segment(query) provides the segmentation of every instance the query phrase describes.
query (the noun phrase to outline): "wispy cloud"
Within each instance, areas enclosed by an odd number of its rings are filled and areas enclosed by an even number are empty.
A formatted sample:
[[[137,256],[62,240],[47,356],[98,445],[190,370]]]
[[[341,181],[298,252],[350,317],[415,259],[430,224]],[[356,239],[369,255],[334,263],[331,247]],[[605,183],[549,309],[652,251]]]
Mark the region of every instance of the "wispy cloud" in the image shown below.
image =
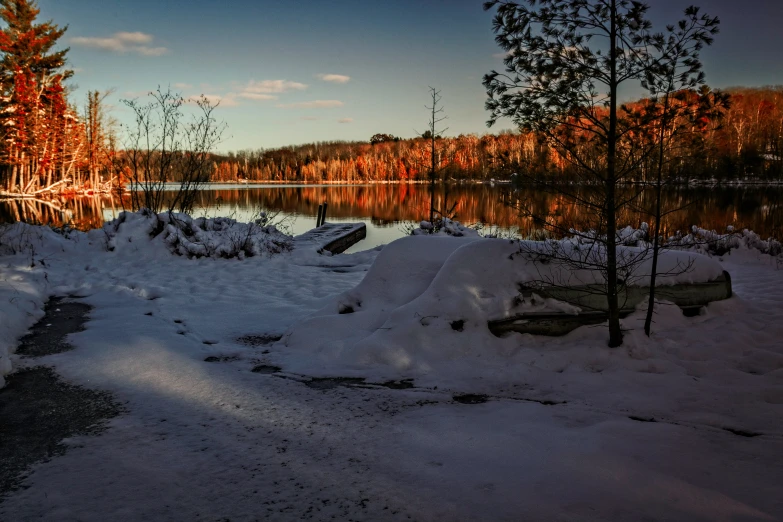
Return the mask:
[[[152,46],[154,39],[152,35],[140,32],[118,32],[109,37],[75,37],[70,40],[72,44],[85,47],[118,53],[135,53],[146,56],[159,56],[168,52],[167,48],[159,46]]]
[[[181,91],[189,92],[186,99],[189,103],[199,99],[199,95],[194,94],[194,89],[203,93],[211,93],[204,95],[213,103],[219,102],[222,107],[235,107],[247,102],[276,100],[287,92],[296,91],[303,91],[309,87],[305,84],[288,80],[264,80],[260,81],[252,80],[244,83],[234,82],[229,85],[214,85],[202,84],[198,87],[185,83],[178,83],[173,86]]]
[[[334,74],[318,74],[317,77],[321,80],[326,82],[342,84],[348,83],[351,79],[351,77],[346,75]]]
[[[513,55],[514,51],[505,51],[507,52],[497,53],[493,54],[492,57],[498,59],[503,59],[509,56]]]
[[[245,99],[258,101],[273,100],[277,99],[277,96],[266,94],[250,92],[241,92],[236,94],[236,96]]]
[[[338,123],[342,124],[346,124],[353,123],[353,118],[342,118],[338,120]]]
[[[319,119],[318,117],[310,116],[303,116],[301,119],[301,120],[306,121],[318,121]]]
[[[217,94],[204,94],[202,95],[196,95],[186,98],[186,102],[196,104],[203,96],[211,105],[218,105],[221,107],[237,107],[239,104],[235,97],[231,95],[227,95],[225,96]]]
[[[242,88],[242,92],[246,93],[263,94],[279,94],[295,90],[299,91],[307,89],[307,85],[302,83],[285,80],[270,80],[256,81],[252,80]]]
[[[345,104],[341,101],[335,100],[313,100],[315,101],[302,102],[287,104],[278,104],[277,107],[284,109],[297,109],[302,108],[306,109],[321,108],[334,108],[341,107]]]

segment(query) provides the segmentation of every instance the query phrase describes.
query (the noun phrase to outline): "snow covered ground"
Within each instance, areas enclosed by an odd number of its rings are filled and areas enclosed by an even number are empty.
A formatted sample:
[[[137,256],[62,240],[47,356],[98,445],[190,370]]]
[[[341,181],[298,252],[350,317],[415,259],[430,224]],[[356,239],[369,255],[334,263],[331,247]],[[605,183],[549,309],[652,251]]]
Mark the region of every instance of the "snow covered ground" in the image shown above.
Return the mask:
[[[508,313],[508,285],[486,286],[506,272],[477,264],[480,256],[508,257],[509,242],[465,239],[413,237],[376,251],[328,257],[302,249],[267,255],[278,244],[254,240],[246,258],[185,257],[170,253],[188,244],[173,230],[150,242],[148,224],[136,215],[118,229],[65,236],[24,224],[4,234],[0,273],[0,356],[12,351],[17,339],[42,315],[42,306],[49,295],[72,295],[95,307],[84,331],[70,336],[75,350],[34,360],[14,360],[14,367],[49,364],[67,381],[113,393],[128,409],[101,436],[71,438],[66,455],[35,466],[25,485],[0,503],[0,520],[102,521],[107,520],[600,520],[783,520],[783,271],[774,258],[741,248],[716,261],[732,275],[736,297],[710,305],[702,316],[686,318],[673,306],[660,305],[651,340],[641,332],[642,310],[623,321],[627,339],[622,349],[607,349],[605,327],[583,327],[560,339],[520,335],[497,339],[481,326],[491,314]],[[313,377],[365,377],[364,383],[322,380]],[[377,385],[394,379],[397,389]],[[461,332],[450,325],[464,318]],[[11,358],[0,359],[7,372]]]

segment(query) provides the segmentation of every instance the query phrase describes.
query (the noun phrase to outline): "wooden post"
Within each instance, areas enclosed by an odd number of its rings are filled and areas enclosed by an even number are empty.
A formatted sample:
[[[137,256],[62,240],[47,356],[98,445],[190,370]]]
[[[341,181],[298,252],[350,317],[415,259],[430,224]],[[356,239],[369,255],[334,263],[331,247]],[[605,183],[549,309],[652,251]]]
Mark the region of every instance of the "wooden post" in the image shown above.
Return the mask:
[[[325,201],[323,204],[323,211],[321,221],[321,225],[325,224],[325,222],[327,211],[328,204]]]
[[[316,223],[316,228],[320,227],[321,223],[323,208],[323,204],[320,204],[318,208],[318,211]]]

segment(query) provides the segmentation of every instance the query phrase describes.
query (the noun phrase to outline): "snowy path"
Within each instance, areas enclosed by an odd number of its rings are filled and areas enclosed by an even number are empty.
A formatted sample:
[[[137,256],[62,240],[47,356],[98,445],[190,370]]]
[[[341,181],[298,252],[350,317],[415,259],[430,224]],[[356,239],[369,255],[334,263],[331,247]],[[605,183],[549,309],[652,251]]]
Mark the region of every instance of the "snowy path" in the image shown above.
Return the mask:
[[[296,381],[251,373],[247,362],[209,363],[173,355],[156,341],[118,338],[112,342],[119,349],[81,361],[95,368],[89,382],[94,386],[115,388],[131,413],[112,422],[112,429],[99,438],[74,440],[67,455],[39,466],[31,478],[31,488],[15,494],[0,507],[0,520],[260,520],[267,516],[272,520],[431,520],[637,520],[641,509],[649,520],[778,520],[763,513],[781,513],[778,478],[783,444],[780,440],[738,437],[721,431],[631,421],[621,414],[599,414],[570,406],[549,406],[505,400],[463,406],[436,392],[351,389],[313,390]],[[136,377],[123,379],[122,374],[135,365],[146,367]],[[64,361],[57,366],[67,377],[70,362]]]
[[[69,439],[67,454],[33,468],[26,485],[0,504],[0,521],[203,520],[210,521],[297,520],[575,520],[681,520],[686,521],[783,520],[780,478],[783,474],[783,364],[780,359],[783,330],[783,271],[757,264],[729,265],[738,297],[697,318],[665,317],[678,328],[662,331],[655,341],[674,354],[701,344],[719,355],[692,360],[643,358],[644,372],[613,368],[613,360],[597,348],[604,341],[591,330],[561,339],[529,340],[541,360],[509,371],[519,372],[518,386],[465,389],[445,380],[442,386],[401,390],[356,387],[312,388],[295,379],[250,371],[258,364],[277,363],[275,346],[248,346],[237,340],[246,336],[277,336],[337,293],[353,287],[362,277],[375,253],[334,257],[196,261],[140,250],[133,255],[115,256],[93,252],[47,257],[49,292],[75,291],[95,308],[85,330],[69,338],[77,349],[35,361],[53,366],[64,379],[93,389],[110,390],[127,409],[101,436]],[[485,392],[495,397],[483,404],[461,405],[451,399],[458,392]],[[594,359],[577,358],[570,350],[576,338]],[[725,431],[726,426],[762,433],[748,438]],[[629,338],[629,346],[642,351],[649,348],[642,339]],[[547,406],[524,398],[569,401]],[[580,361],[578,370],[561,365],[564,359]],[[642,422],[628,417],[655,418],[661,422]],[[204,362],[210,355],[224,362]]]

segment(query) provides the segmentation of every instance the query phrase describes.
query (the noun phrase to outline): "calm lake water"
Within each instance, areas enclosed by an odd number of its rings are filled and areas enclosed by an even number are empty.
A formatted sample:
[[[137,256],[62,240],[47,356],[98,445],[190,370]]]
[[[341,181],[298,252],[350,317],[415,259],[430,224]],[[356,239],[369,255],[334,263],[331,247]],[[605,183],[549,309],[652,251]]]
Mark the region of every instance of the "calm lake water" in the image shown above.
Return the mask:
[[[428,216],[429,200],[428,186],[419,184],[362,185],[212,185],[200,192],[194,216],[231,216],[238,220],[250,221],[262,210],[275,213],[292,234],[300,234],[314,227],[319,203],[328,203],[327,222],[364,221],[368,227],[368,238],[351,250],[359,250],[386,243],[404,235],[406,225]],[[680,187],[668,189],[664,196],[665,209],[679,209],[666,218],[667,231],[684,230],[693,224],[722,231],[727,225],[754,230],[764,237],[783,238],[783,186],[747,186],[743,187]],[[445,194],[443,185],[436,188],[436,208],[454,207],[456,219],[466,224],[480,223],[499,228],[502,232],[525,233],[540,227],[530,219],[522,218],[515,207],[524,204],[531,206],[537,214],[547,214],[553,219],[575,224],[580,219],[579,210],[557,196],[539,192],[530,186],[512,191],[510,186],[466,185],[451,185]],[[68,223],[80,228],[94,228],[115,217],[123,210],[123,201],[116,197],[87,197],[49,201],[0,201],[0,222],[20,219],[57,225]],[[624,224],[637,225],[646,218],[639,212],[628,212],[623,217]],[[652,194],[647,193],[638,198],[639,206],[650,207]]]

